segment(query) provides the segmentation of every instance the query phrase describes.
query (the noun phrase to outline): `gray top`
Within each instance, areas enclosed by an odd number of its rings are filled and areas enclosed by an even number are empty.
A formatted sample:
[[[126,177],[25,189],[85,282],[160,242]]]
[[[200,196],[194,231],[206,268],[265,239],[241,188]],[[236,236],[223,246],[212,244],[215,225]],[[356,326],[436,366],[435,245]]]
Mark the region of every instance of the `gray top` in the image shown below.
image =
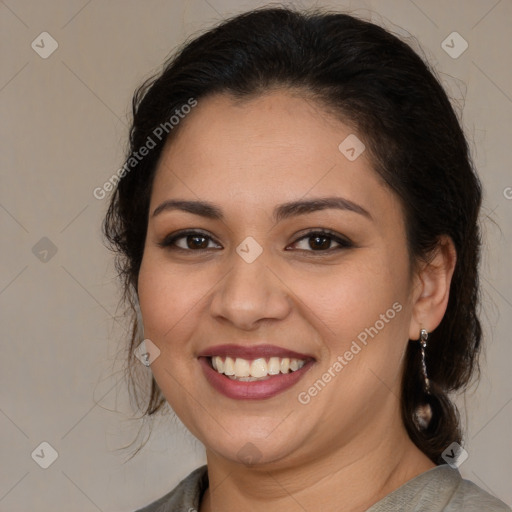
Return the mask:
[[[458,470],[444,464],[427,471],[410,480],[375,504],[370,507],[366,512],[454,512],[458,511],[471,512],[512,512],[511,508],[473,483],[462,478]],[[136,512],[198,512],[201,498],[208,485],[207,466],[202,466],[191,473],[171,492]]]

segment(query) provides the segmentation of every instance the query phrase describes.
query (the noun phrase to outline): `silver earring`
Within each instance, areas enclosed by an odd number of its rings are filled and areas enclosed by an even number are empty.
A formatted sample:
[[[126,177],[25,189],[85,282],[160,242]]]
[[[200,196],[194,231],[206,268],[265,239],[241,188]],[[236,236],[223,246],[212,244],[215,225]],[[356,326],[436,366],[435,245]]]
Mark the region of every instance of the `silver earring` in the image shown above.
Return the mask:
[[[420,337],[419,341],[421,354],[421,369],[423,381],[423,388],[425,395],[424,402],[417,407],[415,414],[416,423],[420,429],[426,429],[429,425],[432,418],[432,408],[430,404],[431,400],[431,390],[430,381],[428,377],[426,365],[425,350],[427,347],[427,342],[429,334],[427,330],[421,328],[420,333]]]
[[[421,362],[422,374],[424,382],[424,390],[426,394],[430,394],[430,382],[427,373],[425,354],[425,350],[427,346],[427,342],[429,334],[425,329],[421,329],[420,334],[420,341],[419,339],[421,350]]]

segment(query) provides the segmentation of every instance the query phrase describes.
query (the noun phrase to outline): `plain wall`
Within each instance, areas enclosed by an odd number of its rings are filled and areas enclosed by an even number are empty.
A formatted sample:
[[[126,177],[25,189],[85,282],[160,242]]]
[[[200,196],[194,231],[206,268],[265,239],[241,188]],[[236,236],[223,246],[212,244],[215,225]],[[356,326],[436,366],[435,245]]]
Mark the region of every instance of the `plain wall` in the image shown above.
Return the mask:
[[[204,460],[203,449],[174,418],[159,420],[149,443],[134,458],[125,463],[129,453],[119,449],[134,439],[140,423],[129,419],[131,413],[122,374],[122,348],[127,338],[117,305],[119,293],[111,255],[102,244],[100,226],[107,202],[92,195],[123,163],[132,92],[187,37],[232,14],[266,4],[258,1],[210,0],[206,1],[124,0],[6,0],[0,4],[1,68],[0,72],[1,162],[0,219],[2,238],[0,288],[2,338],[0,366],[0,511],[131,511],[165,494]],[[483,375],[479,388],[467,395],[467,460],[460,467],[462,474],[512,506],[512,453],[510,435],[512,428],[512,381],[510,376],[512,317],[512,280],[510,271],[512,210],[511,139],[512,111],[511,23],[511,0],[430,0],[341,1],[316,3],[369,18],[402,35],[414,35],[457,104],[464,107],[463,122],[485,190],[482,218],[486,245],[482,261],[483,313],[486,355],[482,360]],[[467,50],[455,60],[440,45],[455,30],[470,44]],[[44,60],[30,45],[44,30],[58,42],[58,49]],[[58,452],[58,459],[45,470],[30,455],[45,440]],[[312,2],[302,1],[294,5],[312,6]]]

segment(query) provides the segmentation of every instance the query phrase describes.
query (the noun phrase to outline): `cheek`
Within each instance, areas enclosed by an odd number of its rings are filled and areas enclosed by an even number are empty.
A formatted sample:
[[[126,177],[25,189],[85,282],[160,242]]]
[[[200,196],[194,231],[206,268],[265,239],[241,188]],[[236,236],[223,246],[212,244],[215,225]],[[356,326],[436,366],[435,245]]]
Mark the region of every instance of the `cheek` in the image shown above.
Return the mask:
[[[195,310],[201,306],[201,299],[210,285],[204,273],[201,274],[191,268],[173,267],[154,254],[146,253],[143,259],[139,275],[138,284],[139,301],[145,328],[145,335],[149,338],[153,337],[156,341],[164,342],[181,323],[185,324],[188,317],[193,317]]]
[[[165,398],[179,417],[185,422],[194,435],[199,436],[199,432],[194,428],[193,413],[197,405],[197,400],[194,396],[194,383],[200,379],[200,369],[190,348],[188,341],[199,325],[198,317],[206,291],[211,285],[205,281],[205,276],[200,277],[196,272],[177,270],[148,251],[143,260],[139,274],[138,285],[139,300],[144,326],[144,336],[156,344],[160,351],[159,357],[152,363],[151,370]],[[183,393],[184,388],[192,392]]]
[[[366,263],[362,258],[358,261],[349,262],[345,265],[340,265],[323,275],[310,275],[304,274],[293,276],[293,291],[314,315],[317,324],[324,325],[330,338],[336,338],[341,344],[357,336],[360,332],[376,323],[382,315],[399,319],[392,305],[397,302],[403,306],[407,296],[407,282],[402,272],[396,272],[400,265],[385,264],[385,260],[371,258],[379,263],[371,265],[369,257]]]
[[[408,303],[408,292],[407,255],[391,253],[389,257],[371,255],[369,251],[368,258],[362,258],[333,270],[328,276],[307,279],[303,277],[295,280],[294,290],[310,311],[311,322],[321,334],[325,356],[314,379],[307,381],[310,386],[321,374],[333,382],[316,402],[320,408],[334,400],[340,405],[339,411],[355,411],[365,403],[377,404],[386,398],[390,389],[398,391],[402,358],[408,337],[410,313]],[[302,390],[307,392],[305,385]]]

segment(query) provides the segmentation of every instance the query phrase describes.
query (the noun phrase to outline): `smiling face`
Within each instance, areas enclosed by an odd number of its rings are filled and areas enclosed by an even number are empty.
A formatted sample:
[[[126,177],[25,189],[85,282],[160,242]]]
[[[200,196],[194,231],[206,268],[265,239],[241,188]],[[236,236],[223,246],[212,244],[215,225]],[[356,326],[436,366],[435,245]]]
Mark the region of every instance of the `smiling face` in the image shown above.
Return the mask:
[[[379,430],[400,423],[400,392],[402,360],[410,335],[413,293],[403,214],[398,200],[373,170],[366,152],[351,162],[337,147],[352,132],[348,126],[324,113],[318,105],[285,91],[276,91],[238,103],[225,94],[201,100],[161,155],[152,190],[147,238],[137,286],[146,336],[162,351],[150,367],[164,395],[181,420],[211,453],[236,462],[249,456],[262,462],[296,463],[309,460],[359,439],[365,439],[364,450],[371,450],[379,440]],[[211,357],[217,369],[244,375],[253,371],[260,381],[235,380],[214,370]],[[285,356],[297,359],[289,370]]]

